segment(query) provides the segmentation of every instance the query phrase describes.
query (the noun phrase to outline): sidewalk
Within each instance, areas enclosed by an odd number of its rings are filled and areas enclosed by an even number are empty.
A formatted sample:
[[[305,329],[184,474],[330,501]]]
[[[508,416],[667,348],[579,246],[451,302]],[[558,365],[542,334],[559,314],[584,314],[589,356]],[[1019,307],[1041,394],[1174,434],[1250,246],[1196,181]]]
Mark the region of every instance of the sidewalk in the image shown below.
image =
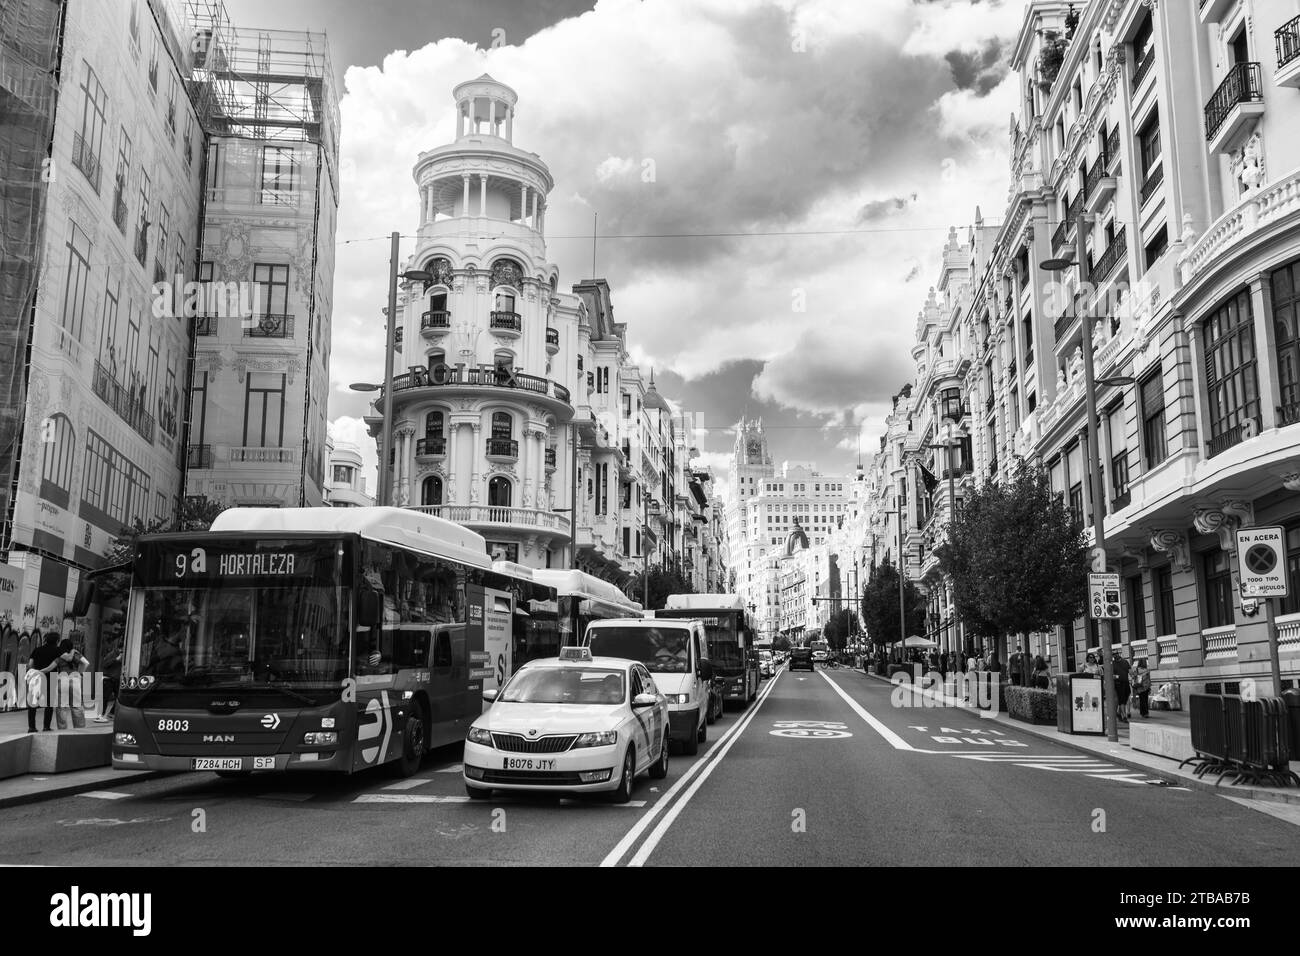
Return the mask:
[[[1051,725],[1036,725],[1011,718],[1000,712],[996,717],[985,718],[1001,726],[1012,728],[1020,733],[1032,735],[1093,756],[1102,756],[1116,763],[1160,777],[1178,785],[1226,796],[1300,805],[1300,788],[1280,788],[1234,785],[1226,783],[1216,786],[1212,777],[1197,778],[1190,767],[1178,768],[1178,761],[1154,754],[1133,750],[1129,745],[1129,724],[1120,723],[1119,743],[1112,743],[1103,736],[1074,735],[1061,732]],[[1191,719],[1186,711],[1151,711],[1149,719],[1138,718],[1139,722],[1153,726],[1188,727]],[[890,684],[887,678],[874,674],[865,674],[871,679]],[[944,696],[943,700],[950,705],[959,706],[958,700]],[[1300,772],[1300,763],[1292,760],[1291,769]]]

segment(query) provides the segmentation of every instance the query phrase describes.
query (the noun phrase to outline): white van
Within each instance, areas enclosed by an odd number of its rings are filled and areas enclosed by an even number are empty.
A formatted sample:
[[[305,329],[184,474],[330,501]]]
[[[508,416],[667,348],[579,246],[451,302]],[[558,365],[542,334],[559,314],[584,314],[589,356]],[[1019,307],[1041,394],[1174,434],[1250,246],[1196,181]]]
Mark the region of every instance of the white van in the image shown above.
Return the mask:
[[[621,658],[639,661],[649,670],[658,689],[668,699],[670,740],[680,743],[686,755],[694,755],[707,737],[707,721],[713,668],[707,656],[707,640],[703,622],[697,619],[654,619],[593,620],[588,626],[584,639],[584,646],[590,647],[594,656]]]

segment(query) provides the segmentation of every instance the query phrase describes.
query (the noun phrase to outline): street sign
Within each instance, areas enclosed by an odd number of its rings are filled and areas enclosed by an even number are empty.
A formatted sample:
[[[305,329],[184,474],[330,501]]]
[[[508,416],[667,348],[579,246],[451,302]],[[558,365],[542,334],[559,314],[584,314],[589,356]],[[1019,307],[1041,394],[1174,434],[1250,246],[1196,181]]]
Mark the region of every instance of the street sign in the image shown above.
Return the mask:
[[[1246,598],[1285,597],[1289,594],[1286,566],[1284,529],[1280,527],[1256,527],[1237,530],[1236,535],[1241,597]]]
[[[1090,616],[1095,619],[1119,619],[1121,615],[1119,573],[1090,573],[1089,578],[1090,604]]]

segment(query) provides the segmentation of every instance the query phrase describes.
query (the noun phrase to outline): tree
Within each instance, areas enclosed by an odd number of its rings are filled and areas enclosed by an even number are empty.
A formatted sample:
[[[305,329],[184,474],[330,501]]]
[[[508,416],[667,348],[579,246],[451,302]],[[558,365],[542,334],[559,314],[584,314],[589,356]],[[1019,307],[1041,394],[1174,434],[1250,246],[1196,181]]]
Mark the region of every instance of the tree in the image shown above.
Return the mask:
[[[788,652],[791,648],[791,642],[788,636],[784,635],[778,635],[772,642],[773,649],[777,651]]]
[[[634,574],[625,591],[634,601],[645,602],[645,610],[656,610],[664,608],[668,595],[694,592],[693,586],[676,569],[653,565],[649,570],[648,585],[648,603],[646,599],[646,587],[642,572]]]
[[[1076,521],[1059,494],[1053,491],[1045,468],[1024,466],[1008,482],[984,484],[966,497],[964,508],[939,551],[940,568],[953,579],[955,611],[966,627],[994,640],[996,654],[1002,659],[1001,639],[1009,633],[1022,636],[1060,626],[1069,627],[1086,609],[1089,556],[1083,525]]]
[[[823,629],[823,637],[828,643],[832,650],[843,651],[848,641],[849,636],[856,627],[853,621],[851,612],[847,609],[842,609],[833,613]]]
[[[136,543],[140,535],[173,531],[192,532],[208,530],[217,516],[225,509],[224,505],[201,496],[187,497],[174,517],[156,519],[147,523],[138,519],[130,526],[124,526],[105,553],[105,566],[109,567],[128,564],[134,559]],[[110,572],[96,578],[96,599],[98,603],[106,605],[124,597],[130,586],[130,573]]]
[[[900,618],[899,573],[887,558],[882,563],[873,567],[861,598],[861,615],[866,632],[872,642],[881,647],[903,639],[907,636],[924,632],[925,600],[913,582],[907,580],[903,589],[903,601],[906,620],[906,634],[899,634]]]

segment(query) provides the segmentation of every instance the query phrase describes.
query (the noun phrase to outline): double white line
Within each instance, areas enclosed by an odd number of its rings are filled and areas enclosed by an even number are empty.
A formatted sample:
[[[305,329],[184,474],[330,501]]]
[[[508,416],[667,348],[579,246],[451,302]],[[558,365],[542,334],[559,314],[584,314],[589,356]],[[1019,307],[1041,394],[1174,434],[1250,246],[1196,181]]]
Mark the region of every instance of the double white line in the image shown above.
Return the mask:
[[[648,813],[641,817],[637,822],[601,862],[602,867],[618,866],[623,859],[663,810],[669,810],[626,865],[639,867],[643,865],[686,805],[696,793],[736,740],[756,715],[761,706],[780,678],[779,674],[771,678],[741,720],[726,732],[702,759],[693,764]],[[685,788],[681,798],[674,803],[674,798]]]

